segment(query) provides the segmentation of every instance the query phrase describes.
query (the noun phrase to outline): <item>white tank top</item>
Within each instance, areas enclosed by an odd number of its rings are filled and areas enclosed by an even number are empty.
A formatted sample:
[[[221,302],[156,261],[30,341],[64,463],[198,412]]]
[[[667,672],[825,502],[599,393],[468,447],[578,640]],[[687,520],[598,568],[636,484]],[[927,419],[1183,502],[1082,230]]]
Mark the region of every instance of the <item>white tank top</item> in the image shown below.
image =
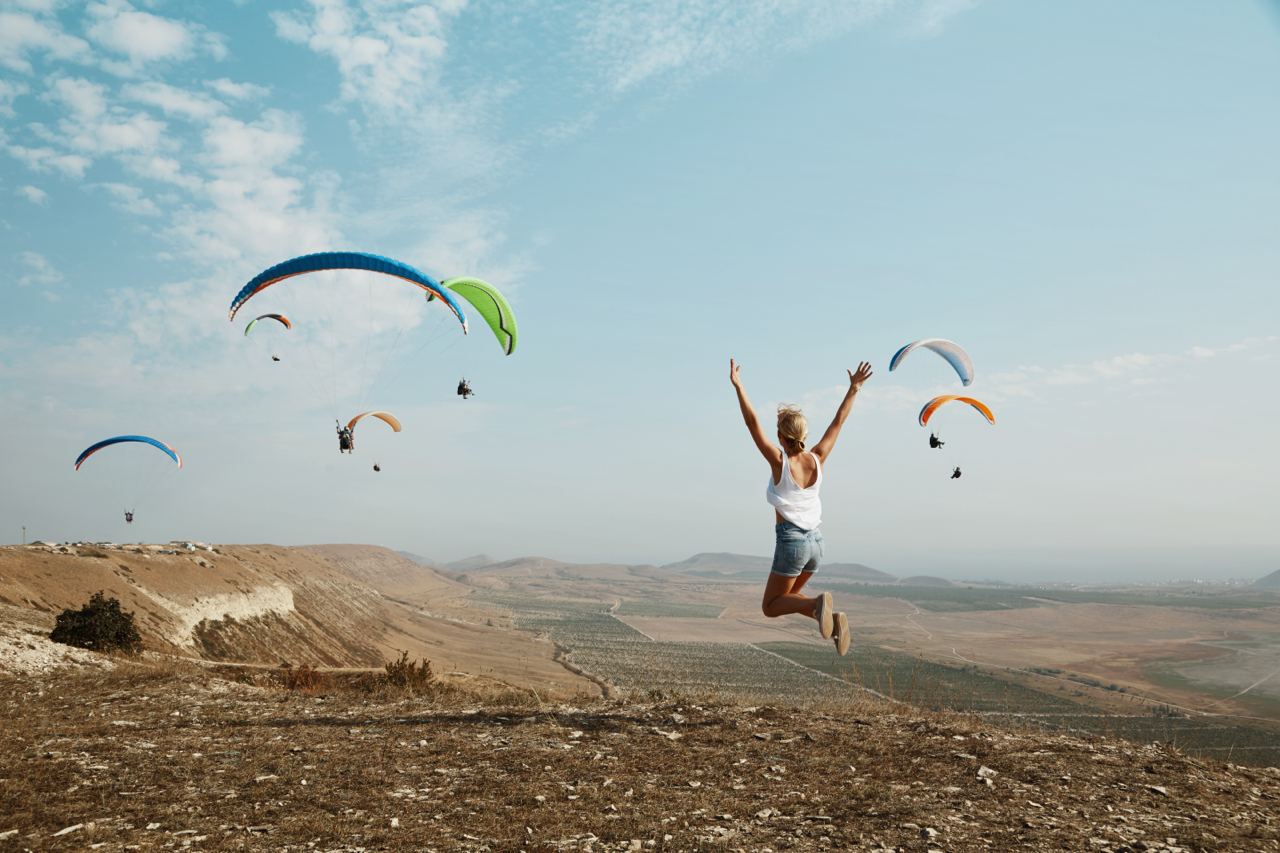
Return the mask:
[[[820,488],[822,481],[822,468],[820,460],[810,452],[817,467],[817,475],[813,484],[807,488],[801,488],[794,481],[791,474],[788,457],[783,453],[780,481],[776,484],[770,476],[767,492],[768,503],[787,521],[804,530],[814,530],[821,522],[821,509]]]

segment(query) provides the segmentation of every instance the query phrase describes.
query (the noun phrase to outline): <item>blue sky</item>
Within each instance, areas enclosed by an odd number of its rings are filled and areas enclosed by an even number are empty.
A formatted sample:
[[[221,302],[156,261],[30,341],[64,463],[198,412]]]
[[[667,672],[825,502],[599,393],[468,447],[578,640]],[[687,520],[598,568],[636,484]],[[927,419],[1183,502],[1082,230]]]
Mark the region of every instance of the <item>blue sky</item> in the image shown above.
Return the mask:
[[[838,400],[845,369],[867,358],[877,369],[832,460],[825,490],[828,556],[907,574],[1066,580],[1255,575],[1280,567],[1276,444],[1280,242],[1280,16],[1268,3],[1035,3],[962,0],[540,4],[371,0],[198,4],[8,0],[0,13],[0,243],[10,260],[0,281],[0,394],[7,451],[0,459],[2,537],[109,538],[377,542],[446,560],[474,553],[664,563],[704,549],[764,553],[772,547],[764,469],[739,422],[726,372],[733,354],[762,413],[784,400],[805,404],[818,431]],[[392,254],[439,276],[480,275],[508,293],[522,324],[521,348],[509,359],[479,333],[463,340],[409,289],[342,274],[282,284],[250,304],[296,318],[295,332],[246,339],[224,314],[232,295],[261,268],[294,255],[339,247]],[[923,400],[956,386],[942,362],[919,354],[891,376],[886,361],[901,342],[929,335],[961,341],[978,363],[974,392],[998,412],[996,428],[956,410],[939,417],[948,448],[931,452],[913,418]],[[177,477],[144,452],[123,451],[74,473],[70,462],[92,440],[126,431],[158,435],[181,449],[187,465]],[[398,413],[404,433],[366,432],[355,457],[337,456],[331,423],[369,405]],[[463,373],[479,392],[464,404],[451,393]],[[137,499],[138,523],[125,529],[119,506]]]

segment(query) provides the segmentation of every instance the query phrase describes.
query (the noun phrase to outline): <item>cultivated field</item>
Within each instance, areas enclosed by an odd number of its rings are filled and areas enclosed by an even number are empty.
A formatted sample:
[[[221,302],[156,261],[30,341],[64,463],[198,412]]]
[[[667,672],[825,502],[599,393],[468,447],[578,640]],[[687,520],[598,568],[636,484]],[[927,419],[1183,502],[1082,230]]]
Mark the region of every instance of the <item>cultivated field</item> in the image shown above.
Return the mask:
[[[767,619],[758,613],[758,587],[725,583],[718,587],[720,602],[679,602],[680,577],[669,577],[646,588],[632,576],[627,595],[575,601],[549,596],[544,578],[538,590],[476,593],[476,606],[497,606],[519,628],[549,637],[562,650],[563,658],[617,692],[710,693],[768,701],[808,701],[858,695],[930,709],[963,711],[1053,730],[1108,733],[1141,741],[1171,741],[1192,752],[1254,764],[1280,764],[1280,717],[1270,698],[1279,687],[1280,608],[1270,596],[1152,592],[1150,604],[1141,604],[1142,592],[832,585],[855,630],[855,652],[841,660],[805,618]],[[709,592],[700,578],[696,598],[705,599]]]

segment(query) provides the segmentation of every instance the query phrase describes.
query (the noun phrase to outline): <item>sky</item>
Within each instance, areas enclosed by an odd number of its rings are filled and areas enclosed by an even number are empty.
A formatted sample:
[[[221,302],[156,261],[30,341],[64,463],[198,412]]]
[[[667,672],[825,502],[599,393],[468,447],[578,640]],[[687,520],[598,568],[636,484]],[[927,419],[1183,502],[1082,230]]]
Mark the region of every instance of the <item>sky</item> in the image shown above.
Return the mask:
[[[0,540],[43,539],[383,544],[445,562],[474,553],[662,565],[702,551],[770,553],[772,514],[764,499],[767,470],[743,427],[727,377],[732,355],[767,426],[778,403],[801,403],[820,434],[859,359],[875,367],[827,467],[823,493],[827,557],[906,575],[1086,582],[1259,576],[1280,567],[1277,370],[1280,364],[1280,9],[1267,2],[930,0],[603,0],[593,3],[342,0],[212,3],[2,0],[0,10],[0,344]],[[522,338],[508,358],[476,320],[468,336],[411,286],[358,273],[290,279],[259,295],[229,324],[229,300],[259,270],[295,255],[338,248],[391,255],[438,277],[476,275],[501,288],[515,308]],[[914,417],[925,400],[960,388],[945,362],[918,352],[890,375],[887,361],[902,343],[927,336],[959,341],[977,364],[971,392],[996,410],[995,427],[961,406],[936,416],[946,448],[932,451]],[[74,457],[94,440],[127,432],[157,436],[182,452],[183,469],[143,445],[107,449],[76,471]],[[362,425],[355,455],[338,455],[333,424],[370,407],[396,412],[404,432]],[[291,316],[293,330],[262,323],[247,337],[243,323],[266,311]],[[477,392],[464,402],[453,391],[464,374]]]

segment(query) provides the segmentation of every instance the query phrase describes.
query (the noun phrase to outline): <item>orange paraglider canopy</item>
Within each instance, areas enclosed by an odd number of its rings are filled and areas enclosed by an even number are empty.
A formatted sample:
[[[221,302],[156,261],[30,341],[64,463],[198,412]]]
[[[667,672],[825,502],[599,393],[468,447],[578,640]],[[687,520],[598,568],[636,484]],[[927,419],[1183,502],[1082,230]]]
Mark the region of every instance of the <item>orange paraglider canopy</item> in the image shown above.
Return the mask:
[[[376,417],[389,425],[393,431],[397,433],[401,431],[401,424],[397,418],[389,412],[381,411],[370,411],[361,413],[352,418],[347,425],[348,430],[354,432],[357,423],[362,419],[368,416]]]
[[[921,410],[919,416],[919,422],[922,427],[926,425],[936,410],[945,404],[954,401],[966,403],[978,411],[993,425],[995,424],[995,416],[988,406],[977,399],[965,396],[951,395],[941,395],[930,400]]]

